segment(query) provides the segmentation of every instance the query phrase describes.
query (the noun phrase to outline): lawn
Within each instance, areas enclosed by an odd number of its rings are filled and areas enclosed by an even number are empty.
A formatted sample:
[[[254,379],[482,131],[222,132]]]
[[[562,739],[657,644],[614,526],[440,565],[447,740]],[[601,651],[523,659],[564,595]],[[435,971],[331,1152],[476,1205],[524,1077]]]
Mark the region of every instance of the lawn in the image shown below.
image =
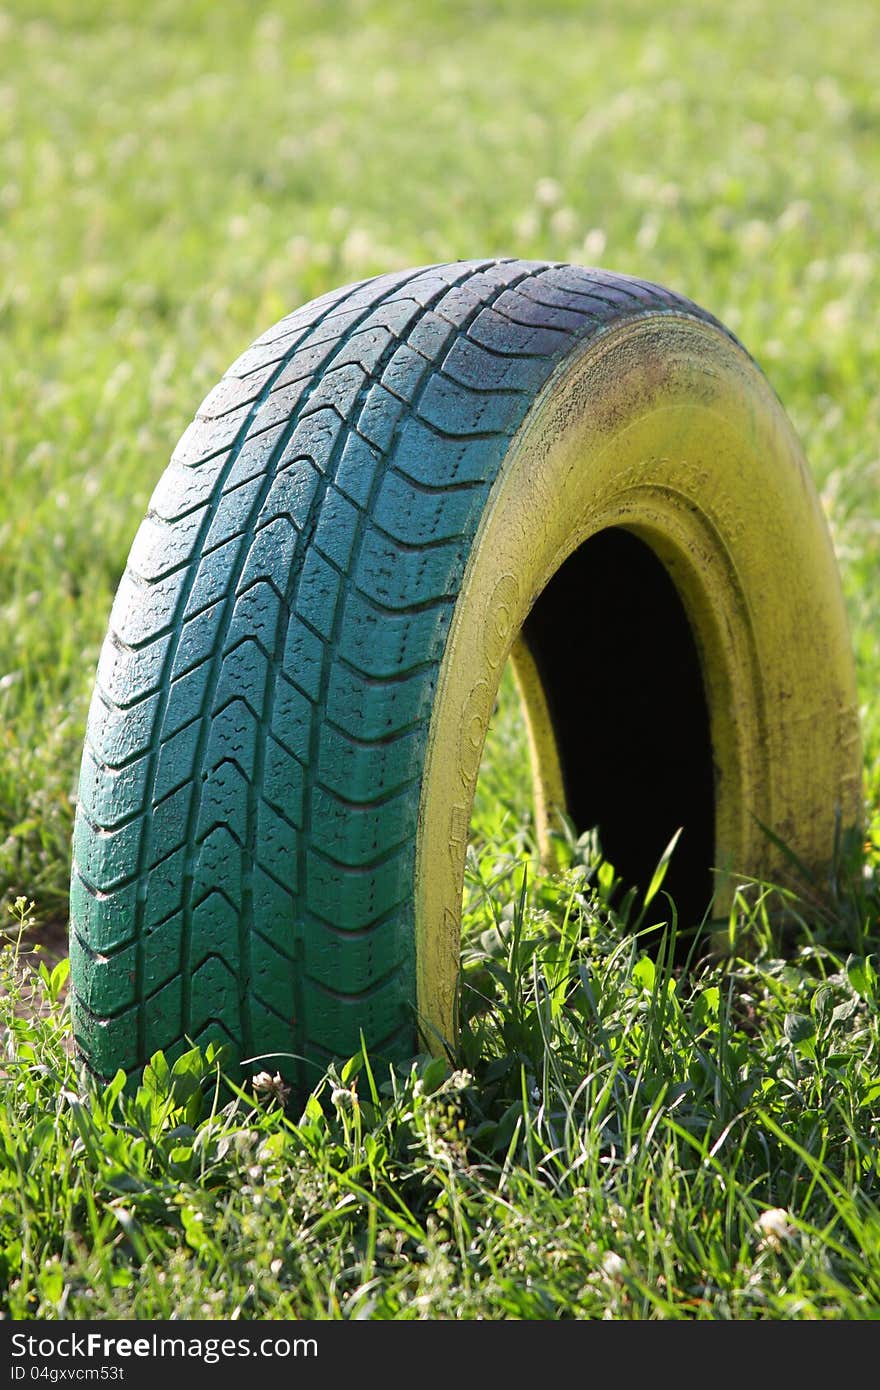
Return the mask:
[[[878,258],[880,234],[880,106],[875,73],[880,21],[873,3],[684,3],[661,11],[647,0],[421,4],[392,0],[135,4],[130,0],[12,0],[0,14],[0,904],[10,943],[2,956],[5,1077],[0,1105],[0,1309],[9,1317],[877,1318],[880,1314],[880,1032],[877,979],[880,813],[880,453]],[[667,285],[706,306],[736,332],[765,370],[802,438],[832,532],[850,618],[862,709],[868,848],[802,901],[769,892],[736,905],[725,954],[673,970],[667,899],[610,911],[611,874],[589,837],[562,847],[559,875],[543,878],[528,861],[530,830],[521,731],[508,687],[484,758],[469,858],[463,959],[472,1005],[455,1068],[423,1058],[390,1076],[360,1057],[324,1080],[303,1115],[286,1113],[272,1088],[232,1098],[216,1089],[213,1059],[154,1060],[137,1095],[89,1095],[70,1061],[62,957],[77,771],[96,659],[127,552],[158,476],[200,400],[252,338],[288,310],[338,284],[397,267],[489,254],[601,264]],[[22,963],[39,943],[49,964],[40,983]]]

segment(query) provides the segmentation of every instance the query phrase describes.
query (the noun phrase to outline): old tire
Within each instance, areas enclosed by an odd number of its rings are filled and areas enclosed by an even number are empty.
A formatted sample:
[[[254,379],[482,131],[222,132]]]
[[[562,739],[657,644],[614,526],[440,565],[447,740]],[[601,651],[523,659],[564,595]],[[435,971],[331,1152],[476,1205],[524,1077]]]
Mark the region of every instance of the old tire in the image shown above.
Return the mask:
[[[531,734],[540,824],[562,803],[579,826],[599,823],[608,854],[628,879],[643,882],[676,827],[685,826],[672,888],[691,917],[728,890],[731,872],[766,875],[782,868],[767,827],[818,871],[831,859],[837,831],[860,818],[860,760],[852,663],[836,567],[823,517],[789,423],[759,370],[727,331],[698,307],[659,287],[603,271],[509,260],[443,265],[394,274],[332,292],[279,322],[236,361],[180,440],[134,542],[100,659],[79,784],[71,897],[73,1016],[78,1049],[93,1073],[136,1072],[152,1054],[214,1039],[229,1045],[229,1065],[257,1057],[304,1089],[328,1059],[368,1047],[391,1058],[454,1037],[462,877],[469,815],[483,742],[502,668],[513,649]]]

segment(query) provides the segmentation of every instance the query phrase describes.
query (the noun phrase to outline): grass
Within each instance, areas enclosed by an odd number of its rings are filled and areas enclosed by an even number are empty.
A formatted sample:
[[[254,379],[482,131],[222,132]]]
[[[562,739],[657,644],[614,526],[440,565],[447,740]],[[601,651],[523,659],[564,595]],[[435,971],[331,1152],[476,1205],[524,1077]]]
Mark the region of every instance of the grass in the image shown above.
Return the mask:
[[[786,959],[776,952],[763,900],[749,915],[750,951],[684,973],[671,970],[671,936],[655,961],[610,913],[590,845],[581,845],[563,874],[529,882],[515,859],[473,856],[468,882],[464,968],[465,1025],[457,1066],[426,1057],[385,1076],[360,1055],[324,1078],[301,1114],[288,1115],[268,1075],[250,1093],[222,1091],[217,1060],[194,1051],[169,1067],[157,1053],[135,1097],[123,1093],[123,1074],[99,1095],[81,1086],[66,1050],[67,1021],[56,1002],[64,965],[37,978],[44,1014],[11,1015],[5,1095],[0,1116],[0,1267],[7,1281],[3,1308],[11,1318],[817,1318],[880,1317],[880,1221],[876,1135],[880,1098],[880,988],[870,959],[837,954],[803,923],[804,944]],[[20,994],[24,969],[16,927],[2,958],[9,996]]]
[[[137,1097],[84,1090],[69,1057],[62,966],[35,975],[26,952],[57,940],[65,919],[72,808],[89,691],[114,589],[152,487],[200,399],[249,340],[285,311],[341,281],[424,261],[497,252],[601,264],[670,284],[724,318],[762,363],[802,437],[832,530],[850,616],[863,714],[867,831],[880,844],[880,550],[877,256],[880,226],[876,8],[866,0],[827,5],[593,3],[347,3],[138,5],[129,0],[15,0],[0,13],[0,419],[0,893],[10,935],[2,956],[5,1078],[0,1106],[0,1309],[13,1318],[38,1317],[878,1317],[878,1162],[878,854],[852,851],[823,901],[751,891],[736,905],[725,956],[698,956],[683,973],[647,953],[673,915],[662,893],[627,919],[608,908],[612,873],[590,839],[561,846],[565,866],[553,880],[522,873],[529,840],[518,724],[505,698],[480,780],[466,898],[464,962],[468,1024],[453,1065],[415,1059],[411,1070],[380,1076],[363,1057],[324,1081],[303,1116],[287,1114],[271,1090],[229,1098],[216,1092],[216,1060],[190,1056],[168,1076],[157,1058]]]

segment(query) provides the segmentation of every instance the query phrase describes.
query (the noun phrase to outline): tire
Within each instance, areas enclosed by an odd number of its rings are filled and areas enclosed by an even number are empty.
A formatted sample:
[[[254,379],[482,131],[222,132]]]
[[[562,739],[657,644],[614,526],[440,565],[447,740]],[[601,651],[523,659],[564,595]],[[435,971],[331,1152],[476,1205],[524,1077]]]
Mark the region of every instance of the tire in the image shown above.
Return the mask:
[[[277,1067],[302,1093],[329,1060],[368,1047],[392,1059],[454,1039],[463,868],[470,811],[484,738],[503,667],[512,651],[530,734],[539,827],[544,837],[562,806],[581,829],[598,823],[606,852],[627,881],[645,884],[676,827],[685,828],[668,883],[684,917],[700,917],[714,893],[716,913],[729,901],[735,874],[782,875],[786,864],[765,826],[818,873],[831,861],[838,832],[860,820],[860,758],[853,663],[829,532],[790,426],[764,378],[736,340],[712,316],[663,288],[603,271],[506,259],[426,267],[339,289],[294,312],[254,342],[205,400],[157,486],[119,586],[97,672],[79,783],[71,893],[72,1014],[79,1053],[94,1074],[136,1073],[158,1048],[173,1056],[190,1044],[226,1043],[230,1066]]]

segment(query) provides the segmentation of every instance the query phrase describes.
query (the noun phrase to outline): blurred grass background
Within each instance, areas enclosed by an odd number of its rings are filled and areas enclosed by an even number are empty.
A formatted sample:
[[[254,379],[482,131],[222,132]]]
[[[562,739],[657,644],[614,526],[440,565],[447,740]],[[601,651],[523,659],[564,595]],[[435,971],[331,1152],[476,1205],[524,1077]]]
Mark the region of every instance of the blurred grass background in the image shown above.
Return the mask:
[[[17,0],[0,13],[0,894],[33,897],[44,923],[65,919],[72,805],[88,698],[113,593],[149,495],[200,399],[250,339],[289,309],[337,284],[396,267],[476,255],[511,254],[596,264],[656,280],[690,296],[724,319],[762,364],[799,430],[830,520],[851,617],[864,715],[868,799],[880,801],[880,480],[877,279],[880,220],[880,12],[872,1],[692,1],[659,8],[648,0],[498,0],[443,4],[402,0],[303,0],[264,7],[243,1]]]

